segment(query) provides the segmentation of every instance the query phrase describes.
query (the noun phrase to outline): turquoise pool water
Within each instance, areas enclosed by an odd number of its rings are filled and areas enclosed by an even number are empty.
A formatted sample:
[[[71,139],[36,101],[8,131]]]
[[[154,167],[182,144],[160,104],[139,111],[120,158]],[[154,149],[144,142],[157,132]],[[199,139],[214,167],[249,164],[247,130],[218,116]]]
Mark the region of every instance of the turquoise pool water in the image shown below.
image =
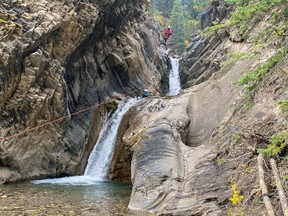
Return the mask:
[[[54,215],[52,216],[61,215],[69,216],[78,215],[99,215],[103,216],[118,215],[140,215],[140,213],[131,212],[127,208],[132,186],[127,184],[118,184],[112,183],[101,182],[88,185],[73,185],[49,184],[45,183],[35,184],[29,183],[4,185],[0,186],[0,215],[18,215]]]

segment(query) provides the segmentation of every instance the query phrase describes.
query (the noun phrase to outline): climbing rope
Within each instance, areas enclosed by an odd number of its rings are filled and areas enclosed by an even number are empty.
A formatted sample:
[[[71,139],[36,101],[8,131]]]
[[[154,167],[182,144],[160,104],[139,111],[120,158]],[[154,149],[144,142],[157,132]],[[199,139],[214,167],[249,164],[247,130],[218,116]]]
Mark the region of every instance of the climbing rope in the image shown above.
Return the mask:
[[[6,140],[15,138],[27,133],[38,129],[63,120],[71,117],[74,116],[78,115],[82,113],[90,110],[95,109],[101,105],[112,101],[115,100],[111,98],[110,100],[104,101],[103,102],[78,111],[58,118],[39,125],[28,129],[26,129],[15,134],[0,138],[0,143],[6,141]],[[151,78],[151,74],[148,74],[146,77],[146,80],[145,87],[140,87],[124,94],[124,96],[128,96],[130,93],[135,92],[141,89],[148,88],[149,82],[149,78]],[[153,67],[155,62],[156,54],[158,50],[161,45],[161,43],[160,43],[155,50],[153,54],[153,58],[149,68],[150,72],[151,73]],[[119,16],[124,20],[126,20],[121,15],[117,15]]]
[[[37,126],[24,130],[12,135],[1,138],[0,139],[0,143],[9,139],[12,139],[20,136],[27,133],[38,129],[49,125],[63,120],[71,117],[74,116],[78,115],[82,113],[90,110],[95,109],[101,105],[108,103],[114,100],[112,97],[111,99],[101,102],[103,103],[96,104],[73,113],[58,118],[47,122]],[[130,93],[138,91],[145,88],[148,88],[149,80],[149,73],[146,77],[146,82],[145,87],[140,87],[131,91],[127,92],[124,96],[128,96]],[[154,53],[154,55],[152,61],[150,65],[150,70],[152,70],[153,65],[154,65],[156,53],[158,50],[160,46],[160,44],[156,49]]]
[[[149,69],[151,74],[151,72],[155,72],[154,71],[154,69],[152,67],[154,66],[155,58],[156,58],[156,54],[161,45],[160,43],[155,50],[153,55],[153,59],[152,59]],[[152,74],[148,75],[147,75],[146,79],[145,88],[148,88],[149,82],[149,78],[153,77],[150,75]],[[153,69],[153,71],[151,70]]]
[[[36,130],[43,127],[60,121],[71,117],[74,116],[78,115],[82,113],[90,110],[95,109],[101,105],[108,103],[114,100],[112,97],[111,99],[104,101],[103,102],[78,111],[58,118],[47,122],[37,126],[24,130],[12,135],[4,137],[0,139],[0,143],[6,140],[18,137],[29,132]],[[139,90],[144,88],[145,87],[142,87],[138,88],[133,90],[133,91],[128,92],[123,96],[127,96],[131,93]]]

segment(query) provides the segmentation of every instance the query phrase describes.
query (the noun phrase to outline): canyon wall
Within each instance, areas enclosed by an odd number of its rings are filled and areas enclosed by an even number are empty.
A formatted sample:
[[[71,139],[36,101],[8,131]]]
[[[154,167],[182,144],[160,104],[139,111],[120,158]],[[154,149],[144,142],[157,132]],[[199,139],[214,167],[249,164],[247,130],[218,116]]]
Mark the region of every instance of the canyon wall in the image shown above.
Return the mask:
[[[145,103],[131,110],[123,122],[117,147],[125,152],[121,159],[124,167],[131,169],[131,178],[133,186],[129,205],[129,209],[152,212],[157,215],[239,215],[262,215],[267,213],[261,200],[262,195],[254,191],[260,191],[257,166],[257,149],[268,145],[271,135],[279,131],[287,132],[287,110],[279,111],[279,99],[287,100],[287,34],[279,34],[280,25],[284,25],[285,20],[279,18],[279,29],[271,37],[261,40],[268,31],[272,32],[270,23],[275,14],[271,13],[259,13],[249,24],[245,32],[240,34],[237,27],[225,28],[212,32],[207,36],[200,36],[193,38],[180,62],[180,73],[183,90],[180,94],[174,97],[150,98],[145,99]],[[240,88],[238,80],[246,73],[251,75],[246,77],[247,84]],[[236,193],[245,197],[236,204],[231,202]],[[273,199],[277,200],[277,190],[270,187],[269,191],[273,191]],[[274,12],[285,8],[285,3],[274,8]],[[281,215],[280,204],[274,203],[276,211]],[[287,166],[282,164],[282,176],[287,172]],[[274,184],[272,178],[267,178],[267,182]],[[255,43],[256,39],[263,46],[258,50],[259,44]],[[247,101],[252,106],[248,110]],[[121,174],[121,165],[117,171]],[[283,149],[282,156],[287,155]],[[214,5],[220,5],[223,0]],[[237,193],[233,188],[237,186]]]
[[[94,1],[48,1],[44,0],[18,1],[3,0],[0,4],[0,99],[0,168],[0,176],[1,182],[50,176],[81,174],[86,164],[87,159],[97,137],[102,124],[102,116],[115,107],[113,102],[98,106],[101,102],[123,95],[137,96],[141,94],[147,82],[153,86],[150,90],[159,95],[164,94],[159,89],[167,89],[165,82],[166,58],[154,53],[159,43],[158,25],[146,18],[146,2],[129,0],[121,1],[108,0]],[[156,67],[150,66],[155,54]]]

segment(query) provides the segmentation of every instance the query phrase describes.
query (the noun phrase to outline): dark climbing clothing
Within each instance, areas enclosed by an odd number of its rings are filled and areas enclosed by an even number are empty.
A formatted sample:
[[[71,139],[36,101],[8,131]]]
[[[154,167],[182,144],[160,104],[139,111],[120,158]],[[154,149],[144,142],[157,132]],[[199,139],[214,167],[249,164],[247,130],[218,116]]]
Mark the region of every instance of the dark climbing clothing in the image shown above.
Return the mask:
[[[145,90],[142,96],[143,97],[149,97],[149,93],[146,91]]]

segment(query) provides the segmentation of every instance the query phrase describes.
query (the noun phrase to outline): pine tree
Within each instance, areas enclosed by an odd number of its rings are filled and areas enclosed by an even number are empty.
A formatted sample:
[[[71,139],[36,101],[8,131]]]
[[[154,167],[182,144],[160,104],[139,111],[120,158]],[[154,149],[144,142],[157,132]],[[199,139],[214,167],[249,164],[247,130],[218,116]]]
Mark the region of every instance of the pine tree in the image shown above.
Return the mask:
[[[200,29],[200,17],[204,8],[208,1],[209,0],[151,0],[151,7],[153,7],[154,18],[162,25],[163,29],[168,25],[172,25],[173,35],[169,39],[170,43],[172,41],[171,47],[180,50],[178,51],[183,51],[185,47],[189,41],[189,37],[193,34],[197,33]]]
[[[184,31],[184,23],[183,23],[185,19],[184,7],[181,0],[175,0],[173,6],[173,8],[171,14],[170,21],[169,23],[171,24],[173,31],[173,41],[177,49],[183,49],[184,45],[184,37],[183,39]]]

